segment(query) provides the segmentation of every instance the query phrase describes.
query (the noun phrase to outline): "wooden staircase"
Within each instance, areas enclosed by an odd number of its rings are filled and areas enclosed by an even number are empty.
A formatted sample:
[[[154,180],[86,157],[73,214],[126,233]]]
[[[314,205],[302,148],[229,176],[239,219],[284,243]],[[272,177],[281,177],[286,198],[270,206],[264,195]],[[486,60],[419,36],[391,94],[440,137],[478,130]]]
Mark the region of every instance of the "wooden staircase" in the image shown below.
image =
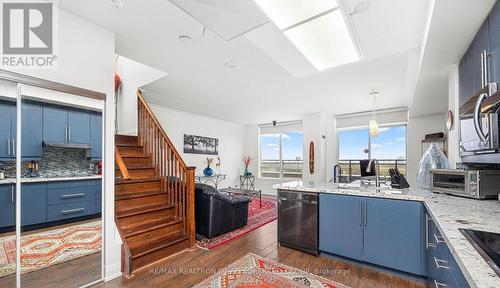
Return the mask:
[[[194,200],[194,172],[195,168],[186,166],[179,154],[165,133],[140,92],[138,90],[139,127],[137,136],[116,135],[115,140],[116,144],[115,157],[117,166],[115,184],[115,220],[123,242],[122,249],[122,271],[124,276],[131,277],[135,271],[183,250],[193,248],[195,243]]]

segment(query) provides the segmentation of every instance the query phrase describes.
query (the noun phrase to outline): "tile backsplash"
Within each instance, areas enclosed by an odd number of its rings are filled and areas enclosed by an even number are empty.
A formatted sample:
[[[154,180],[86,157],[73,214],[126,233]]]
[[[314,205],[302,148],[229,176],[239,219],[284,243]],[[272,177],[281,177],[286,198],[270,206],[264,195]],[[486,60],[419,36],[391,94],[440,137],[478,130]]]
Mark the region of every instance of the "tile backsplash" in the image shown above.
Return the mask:
[[[87,150],[83,149],[52,147],[44,147],[40,164],[40,177],[56,177],[79,176],[84,176],[91,175],[94,173],[89,168],[90,164],[95,162],[87,158]],[[4,171],[6,179],[7,178],[15,177],[16,165],[15,161],[0,161],[0,171]],[[26,164],[30,161],[23,161],[22,166],[22,175],[26,170]]]

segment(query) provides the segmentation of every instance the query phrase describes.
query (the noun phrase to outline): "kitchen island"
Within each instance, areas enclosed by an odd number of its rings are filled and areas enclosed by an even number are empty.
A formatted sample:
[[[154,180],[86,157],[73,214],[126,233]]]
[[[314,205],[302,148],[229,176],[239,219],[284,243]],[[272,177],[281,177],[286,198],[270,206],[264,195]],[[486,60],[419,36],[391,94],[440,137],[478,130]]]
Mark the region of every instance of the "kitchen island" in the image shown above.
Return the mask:
[[[500,287],[500,278],[458,229],[472,229],[500,233],[500,201],[481,201],[433,193],[429,191],[418,189],[409,189],[399,190],[384,188],[380,189],[356,187],[356,185],[345,185],[317,183],[302,183],[302,181],[293,181],[273,186],[279,190],[316,193],[323,195],[341,195],[361,197],[365,199],[388,199],[418,202],[423,204],[427,213],[433,220],[444,241],[470,287]],[[319,221],[321,226],[321,214]]]

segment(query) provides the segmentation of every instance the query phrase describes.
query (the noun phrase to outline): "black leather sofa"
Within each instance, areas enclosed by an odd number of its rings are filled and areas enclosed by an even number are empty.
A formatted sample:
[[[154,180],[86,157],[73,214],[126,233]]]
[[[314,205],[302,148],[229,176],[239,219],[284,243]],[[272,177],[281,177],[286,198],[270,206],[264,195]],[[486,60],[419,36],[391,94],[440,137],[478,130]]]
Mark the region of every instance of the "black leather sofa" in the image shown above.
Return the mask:
[[[211,238],[231,231],[246,225],[248,218],[248,205],[250,201],[248,197],[244,196],[228,196],[220,192],[213,187],[205,184],[201,184],[197,183],[195,187],[195,207],[196,233],[201,235],[207,238]]]

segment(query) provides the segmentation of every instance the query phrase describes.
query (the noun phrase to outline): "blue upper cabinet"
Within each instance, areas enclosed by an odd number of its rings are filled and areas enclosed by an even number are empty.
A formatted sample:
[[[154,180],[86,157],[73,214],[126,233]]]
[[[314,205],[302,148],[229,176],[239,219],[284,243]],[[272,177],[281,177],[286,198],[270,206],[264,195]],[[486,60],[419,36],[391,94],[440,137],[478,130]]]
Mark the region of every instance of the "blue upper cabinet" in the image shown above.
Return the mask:
[[[16,106],[15,102],[0,101],[0,158],[8,158],[15,159],[15,152],[16,147],[15,143],[16,139]]]
[[[91,157],[92,159],[96,159],[98,160],[102,158],[102,114],[99,112],[91,112],[91,123],[90,121],[91,128],[90,133],[92,150],[91,148]]]
[[[90,144],[90,111],[85,110],[68,109],[68,137],[67,141],[71,143],[77,143]]]
[[[495,82],[500,83],[500,1],[497,1],[488,18],[489,24],[489,52],[490,50],[489,62],[490,82]]]
[[[22,106],[22,158],[41,158],[42,154],[42,108],[41,104],[36,103],[32,102],[23,101]]]
[[[362,216],[363,200],[361,198],[352,196],[332,195],[320,194],[319,223],[319,246],[321,251],[359,260],[363,260],[363,235]]]
[[[15,225],[15,189],[14,185],[0,185],[0,228],[5,227],[11,226]]]
[[[366,201],[365,215],[364,246],[364,260],[368,262],[402,271],[420,275],[425,275],[425,269],[424,224],[424,212],[422,204],[419,202],[371,198]]]
[[[66,109],[62,107],[48,105],[43,107],[43,141],[56,142],[66,142],[67,138],[67,120],[68,114]]]

